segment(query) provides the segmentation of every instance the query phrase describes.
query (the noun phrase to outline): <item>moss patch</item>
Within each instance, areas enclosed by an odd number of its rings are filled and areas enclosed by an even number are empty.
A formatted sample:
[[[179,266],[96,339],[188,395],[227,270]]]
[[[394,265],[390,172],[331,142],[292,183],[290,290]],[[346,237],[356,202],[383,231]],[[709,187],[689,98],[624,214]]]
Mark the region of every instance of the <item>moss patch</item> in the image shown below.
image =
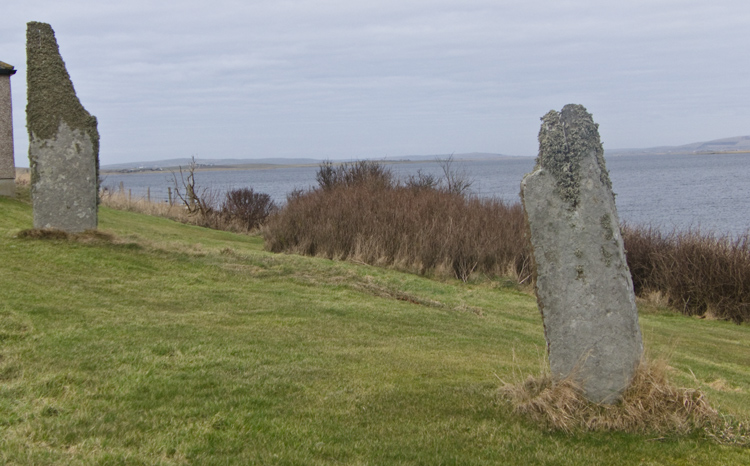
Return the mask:
[[[98,162],[99,144],[99,137],[96,118],[87,112],[78,99],[70,77],[60,54],[54,32],[49,24],[31,21],[27,25],[27,91],[28,95],[27,114],[27,123],[30,141],[36,138],[44,140],[54,139],[63,120],[73,130],[77,129],[89,135],[93,144],[98,177],[99,166]],[[36,161],[31,159],[32,169],[32,183],[35,183],[34,166]]]

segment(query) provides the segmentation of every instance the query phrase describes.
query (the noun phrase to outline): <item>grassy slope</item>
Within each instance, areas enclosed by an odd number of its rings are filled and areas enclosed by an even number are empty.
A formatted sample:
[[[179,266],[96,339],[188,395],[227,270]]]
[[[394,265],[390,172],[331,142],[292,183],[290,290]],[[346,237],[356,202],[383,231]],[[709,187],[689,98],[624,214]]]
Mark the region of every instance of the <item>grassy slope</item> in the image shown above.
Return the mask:
[[[569,435],[545,432],[514,416],[498,395],[499,379],[514,381],[540,370],[545,346],[534,298],[500,282],[465,284],[442,282],[375,268],[311,258],[264,253],[260,239],[182,225],[157,218],[102,208],[99,229],[114,235],[115,240],[67,241],[16,239],[15,233],[32,225],[29,205],[0,197],[0,463],[15,464],[560,464],[740,464],[747,459],[748,450],[719,446],[697,437],[655,440],[649,436],[601,433]],[[646,308],[640,318],[650,352],[669,355],[676,382],[701,387],[724,412],[750,418],[750,328],[722,322],[701,321]]]

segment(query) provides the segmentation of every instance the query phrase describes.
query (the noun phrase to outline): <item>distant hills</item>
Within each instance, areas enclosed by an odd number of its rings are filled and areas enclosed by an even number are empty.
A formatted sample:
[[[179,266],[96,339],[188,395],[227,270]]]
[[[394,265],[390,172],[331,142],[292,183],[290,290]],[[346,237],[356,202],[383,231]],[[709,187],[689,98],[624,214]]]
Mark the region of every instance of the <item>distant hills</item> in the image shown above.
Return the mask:
[[[262,169],[293,165],[301,166],[310,165],[319,165],[325,159],[301,158],[272,158],[250,159],[214,159],[196,158],[195,161],[199,169],[248,168]],[[181,167],[187,167],[191,162],[192,158],[177,158],[156,161],[138,162],[104,165],[99,168],[104,171],[127,172],[141,172],[171,170]],[[380,160],[390,162],[421,162],[447,158],[451,156],[456,160],[489,160],[509,158],[514,156],[499,154],[473,152],[475,153],[455,154],[421,155],[402,156],[378,158],[371,158],[371,160]],[[345,162],[349,160],[334,160],[334,162]]]
[[[664,146],[641,149],[623,149],[605,150],[606,156],[629,155],[635,155],[639,154],[646,155],[677,154],[701,154],[722,153],[745,152],[750,152],[750,136],[739,136],[736,137],[720,139],[704,142],[697,142],[689,144],[677,146]]]
[[[677,146],[663,146],[648,148],[616,149],[605,149],[606,156],[635,155],[700,154],[723,153],[750,152],[750,135],[694,143]],[[301,158],[277,158],[243,159],[236,158],[214,159],[195,158],[196,162],[201,169],[242,168],[254,168],[259,169],[293,165],[318,165],[325,159]],[[191,162],[191,158],[177,158],[155,161],[127,163],[104,165],[100,168],[104,171],[131,172],[157,171],[170,170],[181,166],[186,168]],[[370,159],[392,162],[421,162],[447,158],[451,156],[456,160],[491,160],[512,158],[517,157],[502,154],[473,152],[458,154],[417,155],[376,158]],[[336,162],[343,162],[347,160],[336,160]]]
[[[301,158],[273,158],[251,159],[238,159],[234,158],[222,159],[215,159],[195,158],[196,164],[201,168],[216,168],[239,167],[250,165],[261,167],[270,167],[278,165],[300,165],[317,164],[321,162],[315,159]],[[133,162],[116,164],[102,165],[100,170],[109,171],[129,172],[144,171],[156,171],[172,169],[179,167],[187,167],[192,162],[192,158],[176,158],[162,160],[142,162]]]

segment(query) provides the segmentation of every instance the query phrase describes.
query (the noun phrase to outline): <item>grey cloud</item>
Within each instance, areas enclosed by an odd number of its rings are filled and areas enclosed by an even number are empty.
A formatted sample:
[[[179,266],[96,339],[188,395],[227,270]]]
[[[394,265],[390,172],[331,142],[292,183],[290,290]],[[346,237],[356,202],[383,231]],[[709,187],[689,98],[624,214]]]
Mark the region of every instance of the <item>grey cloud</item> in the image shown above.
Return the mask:
[[[641,1],[605,3],[592,0],[552,1],[443,0],[283,1],[146,2],[141,0],[111,4],[86,0],[67,2],[29,1],[9,7],[0,38],[1,59],[20,69],[13,81],[17,152],[24,151],[24,22],[34,20],[51,22],[82,102],[101,120],[103,163],[152,158],[232,153],[236,155],[342,157],[481,151],[534,155],[539,117],[548,110],[573,102],[585,104],[600,124],[606,148],[674,144],[746,133],[748,94],[744,81],[750,7],[743,1]]]

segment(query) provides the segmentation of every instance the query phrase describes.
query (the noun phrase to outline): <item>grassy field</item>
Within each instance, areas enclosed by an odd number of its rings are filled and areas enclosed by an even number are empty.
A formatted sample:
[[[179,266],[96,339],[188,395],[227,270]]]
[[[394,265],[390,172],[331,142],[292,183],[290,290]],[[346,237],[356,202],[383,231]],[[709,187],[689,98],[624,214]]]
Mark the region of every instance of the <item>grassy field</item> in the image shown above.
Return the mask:
[[[550,433],[517,416],[500,395],[501,380],[516,382],[544,368],[543,329],[533,296],[502,280],[440,281],[363,265],[264,252],[260,238],[183,225],[161,218],[101,208],[100,234],[65,240],[17,238],[19,231],[32,227],[29,204],[0,197],[0,464],[66,464],[179,465],[183,464],[374,465],[598,464],[709,465],[748,464],[749,449],[716,444],[699,433],[680,437],[610,433]],[[669,358],[670,374],[677,384],[702,389],[722,413],[750,419],[750,326],[685,317],[649,305],[641,308],[641,324],[649,353]]]

